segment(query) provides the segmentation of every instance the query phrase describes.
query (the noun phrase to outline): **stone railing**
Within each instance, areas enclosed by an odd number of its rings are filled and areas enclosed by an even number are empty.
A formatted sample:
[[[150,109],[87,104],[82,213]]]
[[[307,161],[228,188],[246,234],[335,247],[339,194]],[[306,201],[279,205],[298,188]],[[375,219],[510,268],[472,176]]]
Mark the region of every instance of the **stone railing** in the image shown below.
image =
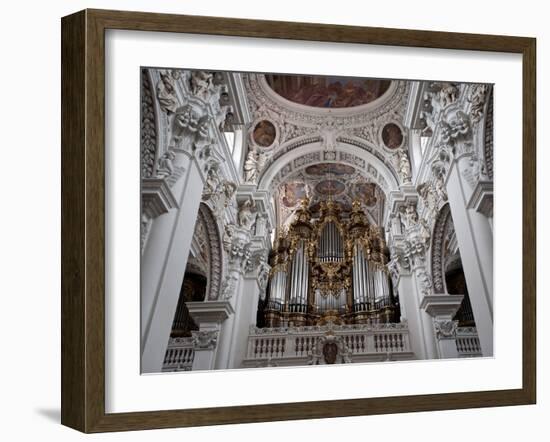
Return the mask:
[[[478,357],[482,356],[482,352],[476,328],[474,327],[460,327],[457,329],[456,340],[456,344],[459,357]]]
[[[409,331],[406,323],[365,325],[336,325],[331,323],[321,326],[262,328],[251,327],[248,339],[247,356],[243,363],[244,367],[298,365],[305,365],[311,362],[312,354],[319,351],[318,344],[320,339],[330,338],[340,345],[340,351],[345,352],[350,362],[357,362],[414,359],[409,340]]]
[[[191,337],[183,337],[181,338],[170,338],[166,352],[162,370],[163,372],[186,371],[190,371],[192,368],[194,356],[193,342]]]

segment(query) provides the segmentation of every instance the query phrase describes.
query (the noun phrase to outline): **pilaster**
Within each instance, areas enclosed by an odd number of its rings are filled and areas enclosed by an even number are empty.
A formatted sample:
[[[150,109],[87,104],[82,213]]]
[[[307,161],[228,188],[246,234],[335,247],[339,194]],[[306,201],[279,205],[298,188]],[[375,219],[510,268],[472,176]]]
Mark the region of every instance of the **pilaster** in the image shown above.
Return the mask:
[[[460,307],[464,297],[463,295],[435,294],[433,295],[427,295],[422,299],[421,306],[433,319],[433,327],[437,343],[438,355],[440,359],[453,358],[458,358],[458,353],[456,343],[456,333],[458,321],[452,319]]]

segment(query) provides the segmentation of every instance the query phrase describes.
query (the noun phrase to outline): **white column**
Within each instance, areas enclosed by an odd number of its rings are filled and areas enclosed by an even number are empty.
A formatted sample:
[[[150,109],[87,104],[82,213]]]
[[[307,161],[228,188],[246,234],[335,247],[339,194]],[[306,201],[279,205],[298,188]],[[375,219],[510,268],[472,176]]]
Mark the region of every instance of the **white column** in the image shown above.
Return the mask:
[[[192,370],[211,370],[216,368],[217,353],[224,335],[223,325],[226,320],[231,317],[234,312],[233,306],[227,301],[207,301],[205,302],[190,302],[186,303],[187,307],[192,318],[199,327],[199,331],[192,332],[193,339],[194,357]]]
[[[195,159],[187,160],[184,174],[176,183],[172,189],[180,209],[173,210],[153,220],[147,244],[142,257],[141,273],[142,333],[142,350],[141,369],[143,373],[160,372],[162,365],[184,276],[191,243],[194,231],[193,227],[196,223],[203,187],[203,177]]]
[[[463,158],[454,162],[448,174],[447,190],[450,207],[463,266],[466,282],[482,350],[483,356],[493,356],[493,287],[492,283],[493,273],[493,255],[492,232],[489,220],[483,215],[467,207],[468,200],[471,194],[471,189],[461,175],[460,169],[467,158]]]
[[[437,359],[438,357],[437,347],[432,318],[423,308],[422,304],[424,291],[429,290],[426,285],[425,278],[428,277],[430,281],[428,284],[431,288],[431,277],[424,267],[416,267],[413,273],[413,280],[414,278],[416,288],[415,293],[416,302],[420,323],[422,330],[421,336],[423,340],[426,352],[425,357],[427,359]]]
[[[259,287],[256,272],[245,275],[240,285],[240,292],[236,298],[237,303],[235,307],[236,314],[235,315],[232,333],[231,342],[227,368],[241,368],[244,359],[246,355],[249,331],[250,326],[256,324],[256,315],[260,288]]]
[[[242,288],[242,276],[240,276],[235,286],[235,292],[229,301],[235,313],[228,318],[222,325],[218,354],[216,359],[215,368],[220,369],[237,368],[232,365],[234,348],[235,346],[235,331],[236,325],[242,316],[240,310],[241,306],[240,303]]]
[[[411,349],[414,353],[417,359],[427,359],[428,352],[424,337],[424,330],[423,319],[417,295],[416,283],[412,274],[401,270],[398,278],[397,287],[400,304],[402,319],[406,320],[408,324]]]
[[[442,359],[453,358],[458,358],[458,353],[456,343],[456,331],[458,322],[452,319],[460,307],[463,300],[463,295],[436,294],[425,296],[422,301],[421,307],[433,320],[433,327],[437,344],[438,357]]]

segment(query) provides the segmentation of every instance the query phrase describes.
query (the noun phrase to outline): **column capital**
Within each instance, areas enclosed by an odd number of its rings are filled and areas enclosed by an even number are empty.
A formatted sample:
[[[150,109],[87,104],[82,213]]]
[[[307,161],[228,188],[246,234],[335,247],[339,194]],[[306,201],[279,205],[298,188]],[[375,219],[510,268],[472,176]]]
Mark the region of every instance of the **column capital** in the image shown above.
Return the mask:
[[[462,295],[436,294],[429,294],[424,296],[419,307],[425,310],[429,315],[437,319],[449,319],[453,317],[461,306],[464,296]]]
[[[201,329],[207,328],[214,329],[219,329],[221,323],[234,313],[233,307],[229,301],[225,300],[221,301],[188,302],[187,301],[186,305],[192,318]]]

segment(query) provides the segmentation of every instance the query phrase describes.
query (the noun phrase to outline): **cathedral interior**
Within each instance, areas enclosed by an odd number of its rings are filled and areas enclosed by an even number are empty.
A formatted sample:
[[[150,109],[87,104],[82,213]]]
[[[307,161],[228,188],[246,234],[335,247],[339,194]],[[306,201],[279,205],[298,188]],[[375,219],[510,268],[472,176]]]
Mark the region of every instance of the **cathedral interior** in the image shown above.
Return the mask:
[[[247,73],[147,68],[141,70],[141,357],[142,373],[456,358],[493,357],[493,173],[492,84],[480,84],[305,75]]]

